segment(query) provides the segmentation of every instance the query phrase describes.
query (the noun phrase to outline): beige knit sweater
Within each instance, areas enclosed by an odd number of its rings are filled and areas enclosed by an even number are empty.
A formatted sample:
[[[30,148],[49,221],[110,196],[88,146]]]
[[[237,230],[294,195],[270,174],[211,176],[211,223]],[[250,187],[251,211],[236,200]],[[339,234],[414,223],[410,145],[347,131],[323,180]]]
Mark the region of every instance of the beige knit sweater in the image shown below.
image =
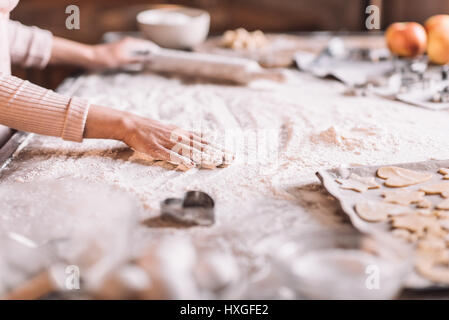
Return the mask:
[[[9,20],[9,12],[17,5],[18,0],[0,0],[0,124],[16,129],[41,134],[61,137],[66,140],[82,141],[84,128],[89,106],[86,100],[74,97],[66,97],[10,75],[10,66],[11,62],[27,67],[35,67],[42,68],[46,66],[51,56],[52,44],[52,33],[33,27],[27,27]]]

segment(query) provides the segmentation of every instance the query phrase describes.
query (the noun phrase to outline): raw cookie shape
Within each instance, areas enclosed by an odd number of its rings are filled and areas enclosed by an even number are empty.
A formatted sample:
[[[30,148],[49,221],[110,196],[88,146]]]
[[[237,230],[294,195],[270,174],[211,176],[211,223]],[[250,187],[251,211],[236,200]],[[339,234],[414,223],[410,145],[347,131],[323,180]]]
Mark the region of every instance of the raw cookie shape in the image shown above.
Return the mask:
[[[396,191],[387,191],[382,194],[384,197],[384,202],[392,203],[402,205],[409,205],[413,203],[420,203],[420,201],[426,200],[424,197],[425,193],[421,191],[412,191],[402,190],[398,190]]]
[[[433,210],[432,214],[439,218],[440,219],[442,219],[449,218],[449,212],[444,210]]]
[[[428,216],[413,214],[407,214],[405,215],[400,215],[392,217],[392,226],[395,228],[399,228],[406,229],[417,234],[419,237],[424,236],[426,232],[433,235],[438,236],[444,236],[444,232],[438,222],[435,216]]]
[[[449,198],[444,200],[443,201],[438,204],[437,203],[436,209],[445,210],[449,210]]]
[[[365,202],[357,203],[355,207],[357,214],[363,219],[370,222],[379,222],[384,221],[390,216],[394,215],[407,214],[412,212],[410,208],[399,205],[392,204],[375,201],[367,201]]]
[[[441,227],[446,230],[449,230],[449,218],[441,218],[443,219],[439,219],[438,221]]]
[[[427,194],[439,194],[444,197],[447,198],[449,197],[449,182],[442,182],[444,183],[440,183],[429,185],[424,186],[420,188],[420,191],[424,191]]]
[[[429,236],[419,241],[417,246],[418,250],[431,251],[438,251],[443,250],[446,248],[446,244],[445,240],[439,237],[431,236]]]
[[[432,207],[432,202],[429,200],[425,198],[424,198],[420,200],[416,204],[418,208],[420,208],[427,209]]]
[[[437,283],[449,284],[449,270],[448,266],[449,262],[449,256],[448,252],[445,248],[439,249],[440,245],[434,244],[436,245],[424,246],[417,250],[417,260],[415,264],[417,271],[423,276],[427,279]]]
[[[431,209],[427,208],[424,208],[416,210],[416,214],[427,216],[432,215],[433,213],[433,211]]]
[[[406,242],[413,243],[417,241],[418,240],[418,236],[414,233],[413,233],[406,229],[394,229],[392,232],[393,236],[397,237],[406,241]]]
[[[380,178],[386,179],[385,185],[391,187],[404,187],[421,183],[429,180],[432,178],[432,174],[428,173],[415,171],[407,169],[394,166],[388,166],[386,167],[382,167],[378,169],[377,174]]]
[[[445,180],[449,180],[449,168],[441,168],[438,170],[438,174],[439,173],[443,175],[443,179]]]
[[[348,179],[336,179],[336,182],[341,183],[340,188],[344,189],[353,190],[361,193],[365,192],[369,189],[375,189],[380,188],[380,185],[376,182],[374,177],[363,177],[353,173],[352,172]]]

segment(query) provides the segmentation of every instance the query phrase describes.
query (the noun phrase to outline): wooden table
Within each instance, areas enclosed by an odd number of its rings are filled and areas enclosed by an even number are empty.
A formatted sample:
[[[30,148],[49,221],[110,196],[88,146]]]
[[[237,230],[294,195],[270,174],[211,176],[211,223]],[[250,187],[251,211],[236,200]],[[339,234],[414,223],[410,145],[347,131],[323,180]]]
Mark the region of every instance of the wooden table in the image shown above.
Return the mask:
[[[87,217],[76,208],[85,208],[82,199],[88,196],[84,190],[98,190],[101,198],[106,196],[109,189],[113,190],[108,204],[111,211],[119,205],[115,201],[122,195],[137,206],[123,210],[129,219],[117,225],[108,225],[108,230],[117,228],[116,235],[123,231],[128,241],[124,252],[137,252],[162,237],[186,236],[195,244],[232,253],[248,280],[261,268],[255,248],[260,241],[274,235],[291,231],[299,234],[314,230],[333,232],[348,227],[340,213],[337,202],[324,191],[315,178],[315,170],[325,167],[388,163],[424,160],[430,157],[449,158],[449,135],[444,134],[449,118],[448,112],[433,112],[378,97],[346,97],[344,85],[335,81],[318,79],[290,69],[288,83],[280,86],[262,83],[247,88],[207,83],[193,79],[180,79],[140,73],[113,73],[88,75],[66,81],[60,88],[59,92],[90,98],[92,102],[126,110],[186,127],[194,120],[201,119],[210,127],[216,129],[274,129],[282,138],[278,164],[264,162],[244,166],[236,164],[224,170],[212,171],[199,170],[184,174],[167,170],[166,166],[140,158],[121,143],[101,141],[87,141],[81,145],[40,136],[33,136],[1,174],[0,197],[12,198],[11,202],[0,204],[0,210],[8,219],[2,226],[0,232],[13,229],[43,242],[63,234],[76,237],[81,230],[89,230],[92,236],[106,232],[101,226],[106,221],[113,223],[109,211]],[[173,228],[162,223],[158,218],[158,203],[166,197],[178,196],[188,189],[202,189],[214,197],[217,203],[217,224],[209,228]],[[401,298],[426,298],[427,294],[405,291]],[[81,227],[71,230],[63,221],[76,218]],[[12,210],[14,206],[31,215],[25,218]],[[16,195],[25,188],[31,197]],[[431,297],[447,297],[441,293],[430,292]],[[126,225],[134,219],[142,223]],[[39,198],[44,205],[35,206]],[[316,38],[311,38],[309,43],[316,44]],[[263,170],[277,168],[274,172]]]

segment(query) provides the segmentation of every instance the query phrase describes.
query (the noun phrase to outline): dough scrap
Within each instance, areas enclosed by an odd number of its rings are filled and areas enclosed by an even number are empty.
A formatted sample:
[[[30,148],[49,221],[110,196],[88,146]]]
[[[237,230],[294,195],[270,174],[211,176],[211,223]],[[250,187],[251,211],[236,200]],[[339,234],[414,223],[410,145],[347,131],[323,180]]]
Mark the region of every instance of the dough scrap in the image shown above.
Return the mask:
[[[377,174],[380,178],[386,179],[385,185],[391,187],[404,187],[421,183],[427,181],[431,179],[433,175],[429,173],[415,171],[403,168],[392,166],[388,166],[386,167],[382,167],[378,169]]]
[[[383,193],[384,198],[384,202],[393,203],[401,205],[409,205],[413,203],[418,203],[424,204],[423,200],[428,200],[424,198],[425,193],[421,191],[419,191],[397,190],[399,191],[387,191]]]
[[[265,46],[268,41],[265,35],[262,31],[258,30],[250,32],[243,28],[239,28],[235,30],[229,30],[224,33],[221,39],[222,46],[236,50],[240,50],[245,49],[250,50],[259,49]]]
[[[439,173],[443,175],[443,179],[445,180],[449,180],[449,168],[441,168],[438,170],[438,174]]]
[[[133,155],[127,160],[131,161],[136,162],[147,165],[153,165],[160,166],[168,170],[187,171],[193,168],[214,169],[219,168],[223,168],[227,167],[231,164],[234,159],[234,155],[228,151],[222,153],[205,152],[196,151],[191,154],[193,160],[192,162],[186,157],[179,159],[174,159],[174,161],[168,161],[158,160],[146,154],[136,151],[134,151]],[[186,159],[183,163],[181,159]]]
[[[365,202],[357,203],[355,207],[357,214],[363,219],[370,222],[378,222],[385,221],[388,217],[388,216],[412,213],[412,210],[410,208],[399,205],[392,204],[375,201],[369,201]]]
[[[373,189],[380,188],[380,186],[376,181],[374,177],[363,177],[353,173],[352,172],[348,179],[336,179],[337,182],[341,184],[340,188],[344,189],[353,190],[361,193],[365,192],[369,189]]]
[[[431,185],[424,186],[420,188],[420,191],[423,191],[427,194],[439,194],[445,198],[448,198],[449,196],[449,182],[442,182],[444,183],[439,183]]]

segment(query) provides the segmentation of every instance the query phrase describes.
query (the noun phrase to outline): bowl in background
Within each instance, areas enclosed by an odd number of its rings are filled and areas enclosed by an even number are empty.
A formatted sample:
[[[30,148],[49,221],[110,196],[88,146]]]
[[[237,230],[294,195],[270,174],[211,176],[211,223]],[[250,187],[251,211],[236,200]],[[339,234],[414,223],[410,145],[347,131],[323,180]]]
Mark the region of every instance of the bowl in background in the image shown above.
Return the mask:
[[[139,28],[145,37],[162,47],[174,49],[189,49],[204,42],[208,34],[210,25],[210,16],[208,12],[204,10],[174,5],[162,5],[140,12],[136,17]]]

